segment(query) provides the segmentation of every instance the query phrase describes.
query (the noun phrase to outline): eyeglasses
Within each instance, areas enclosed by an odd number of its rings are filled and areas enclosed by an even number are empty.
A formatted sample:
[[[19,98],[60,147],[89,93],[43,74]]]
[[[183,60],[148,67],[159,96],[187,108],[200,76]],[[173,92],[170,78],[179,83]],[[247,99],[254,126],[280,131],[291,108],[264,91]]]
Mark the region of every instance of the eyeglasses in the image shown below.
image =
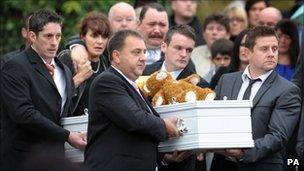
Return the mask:
[[[240,46],[243,47],[245,47],[245,42],[241,42]]]
[[[232,17],[234,18],[229,18],[229,22],[231,23],[236,22],[243,22],[244,20],[240,18],[238,18]]]

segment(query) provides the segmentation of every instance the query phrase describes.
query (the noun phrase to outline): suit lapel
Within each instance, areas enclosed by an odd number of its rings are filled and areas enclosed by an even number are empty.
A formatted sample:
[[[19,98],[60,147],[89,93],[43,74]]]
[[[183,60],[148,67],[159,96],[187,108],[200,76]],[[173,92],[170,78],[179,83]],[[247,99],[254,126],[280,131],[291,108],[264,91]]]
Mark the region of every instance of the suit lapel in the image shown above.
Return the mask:
[[[233,86],[232,90],[231,97],[230,99],[235,100],[237,99],[239,92],[241,88],[243,82],[242,79],[242,72],[240,72],[240,73],[236,78],[234,84],[231,86]]]
[[[271,86],[273,82],[277,76],[277,74],[274,70],[265,81],[260,88],[256,94],[253,100],[253,108],[255,107],[258,102],[264,94]]]
[[[71,84],[72,86],[71,77],[72,77],[71,74],[68,74],[67,68],[59,61],[57,57],[54,58],[56,64],[62,69],[65,79],[66,83],[65,91],[67,96],[67,98],[63,109],[64,111],[62,112],[62,116],[60,117],[66,117],[68,110],[69,105],[70,107],[70,102],[72,95],[72,89]]]
[[[55,83],[53,79],[49,73],[44,63],[37,53],[31,48],[28,48],[25,52],[31,64],[34,66],[35,70],[48,80],[53,87],[57,89]]]
[[[147,107],[149,106],[153,113],[153,114],[158,116],[154,109],[153,108],[149,103],[147,99],[145,97],[141,91],[140,92],[142,96],[141,98],[140,95],[130,83],[118,72],[112,67],[111,68],[110,66],[109,71],[118,76],[123,80],[131,91],[134,96],[136,97],[135,101],[140,104],[141,107],[145,110],[149,112],[150,112],[149,108]]]

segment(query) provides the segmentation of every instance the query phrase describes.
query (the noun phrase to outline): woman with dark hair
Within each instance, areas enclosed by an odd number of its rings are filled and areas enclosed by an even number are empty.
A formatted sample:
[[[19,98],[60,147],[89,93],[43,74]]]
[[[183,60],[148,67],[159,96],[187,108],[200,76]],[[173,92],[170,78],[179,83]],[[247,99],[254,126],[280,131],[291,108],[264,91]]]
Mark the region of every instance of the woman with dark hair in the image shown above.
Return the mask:
[[[295,66],[298,58],[299,52],[299,42],[298,31],[296,26],[293,22],[288,19],[284,19],[277,23],[275,29],[278,36],[279,41],[278,58],[278,64],[276,68],[276,72],[288,80],[291,80],[295,72]]]
[[[73,65],[77,63],[71,58],[71,54],[70,50],[65,50],[59,53],[58,58],[65,64],[69,67],[73,75],[73,79],[75,86],[75,91],[72,100],[71,110],[72,116],[76,116],[85,114],[89,113],[88,108],[88,99],[89,89],[92,82],[95,77],[102,72],[106,70],[109,66],[109,61],[108,57],[103,54],[106,48],[107,43],[109,38],[111,34],[110,25],[108,20],[106,16],[101,13],[97,12],[90,12],[83,18],[80,24],[80,30],[79,37],[83,41],[88,53],[88,59],[84,59],[75,65]]]
[[[249,25],[251,28],[257,26],[258,19],[260,11],[269,6],[267,2],[268,1],[262,0],[247,0],[245,5],[245,9],[247,13],[248,17]]]
[[[236,38],[234,42],[233,55],[232,61],[231,62],[230,67],[232,71],[244,71],[246,67],[249,63],[248,57],[245,53],[245,44],[246,34],[248,33],[249,29],[245,29],[247,30],[242,31]]]

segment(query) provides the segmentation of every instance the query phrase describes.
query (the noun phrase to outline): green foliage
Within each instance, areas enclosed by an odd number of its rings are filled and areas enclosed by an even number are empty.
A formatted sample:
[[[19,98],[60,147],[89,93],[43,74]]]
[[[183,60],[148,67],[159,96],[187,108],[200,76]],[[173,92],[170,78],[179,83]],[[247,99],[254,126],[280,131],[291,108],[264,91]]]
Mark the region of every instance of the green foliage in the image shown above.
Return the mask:
[[[24,16],[28,13],[41,9],[47,9],[55,11],[62,16],[64,20],[63,29],[63,35],[61,43],[61,47],[65,44],[68,38],[78,33],[77,24],[86,13],[93,10],[102,12],[107,15],[108,9],[115,3],[119,0],[5,0],[0,2],[0,6],[2,10],[0,19],[1,25],[1,37],[0,41],[1,45],[0,54],[1,58],[5,53],[18,49],[23,43],[21,36],[21,27]],[[124,1],[133,4],[133,0],[122,0]]]

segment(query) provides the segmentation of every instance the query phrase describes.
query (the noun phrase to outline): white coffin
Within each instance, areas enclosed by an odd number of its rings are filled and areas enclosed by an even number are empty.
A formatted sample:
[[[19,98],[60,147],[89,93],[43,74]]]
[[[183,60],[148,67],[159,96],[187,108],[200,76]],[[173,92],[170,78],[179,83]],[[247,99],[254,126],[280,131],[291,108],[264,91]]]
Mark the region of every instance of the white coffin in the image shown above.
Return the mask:
[[[159,148],[159,152],[170,152],[176,150],[204,150],[209,149],[232,148],[249,148],[254,146],[252,138],[252,134],[250,110],[252,106],[252,102],[247,100],[242,101],[230,100],[220,100],[216,101],[203,101],[188,103],[175,104],[162,106],[155,108],[163,119],[170,116],[177,116],[183,119],[188,131],[178,138],[172,138],[160,143]],[[86,115],[74,117],[62,118],[61,123],[66,130],[86,133],[87,131],[88,116]],[[75,149],[67,143],[65,145],[66,153],[66,157],[72,161],[79,162],[83,161],[83,151]]]
[[[85,115],[81,116],[72,117],[62,118],[61,120],[62,127],[72,132],[77,132],[86,133],[87,131],[88,115]],[[82,162],[84,159],[84,151],[76,149],[75,148],[71,146],[66,142],[65,144],[65,148],[66,158],[74,162]]]
[[[155,108],[162,118],[173,116],[177,116],[183,119],[188,131],[178,138],[171,138],[159,144],[159,152],[170,152],[176,150],[204,150],[209,149],[232,148],[249,148],[255,146],[252,138],[251,113],[252,101],[246,100],[242,101],[232,100],[216,100],[214,101],[202,101],[187,103],[168,105]]]

